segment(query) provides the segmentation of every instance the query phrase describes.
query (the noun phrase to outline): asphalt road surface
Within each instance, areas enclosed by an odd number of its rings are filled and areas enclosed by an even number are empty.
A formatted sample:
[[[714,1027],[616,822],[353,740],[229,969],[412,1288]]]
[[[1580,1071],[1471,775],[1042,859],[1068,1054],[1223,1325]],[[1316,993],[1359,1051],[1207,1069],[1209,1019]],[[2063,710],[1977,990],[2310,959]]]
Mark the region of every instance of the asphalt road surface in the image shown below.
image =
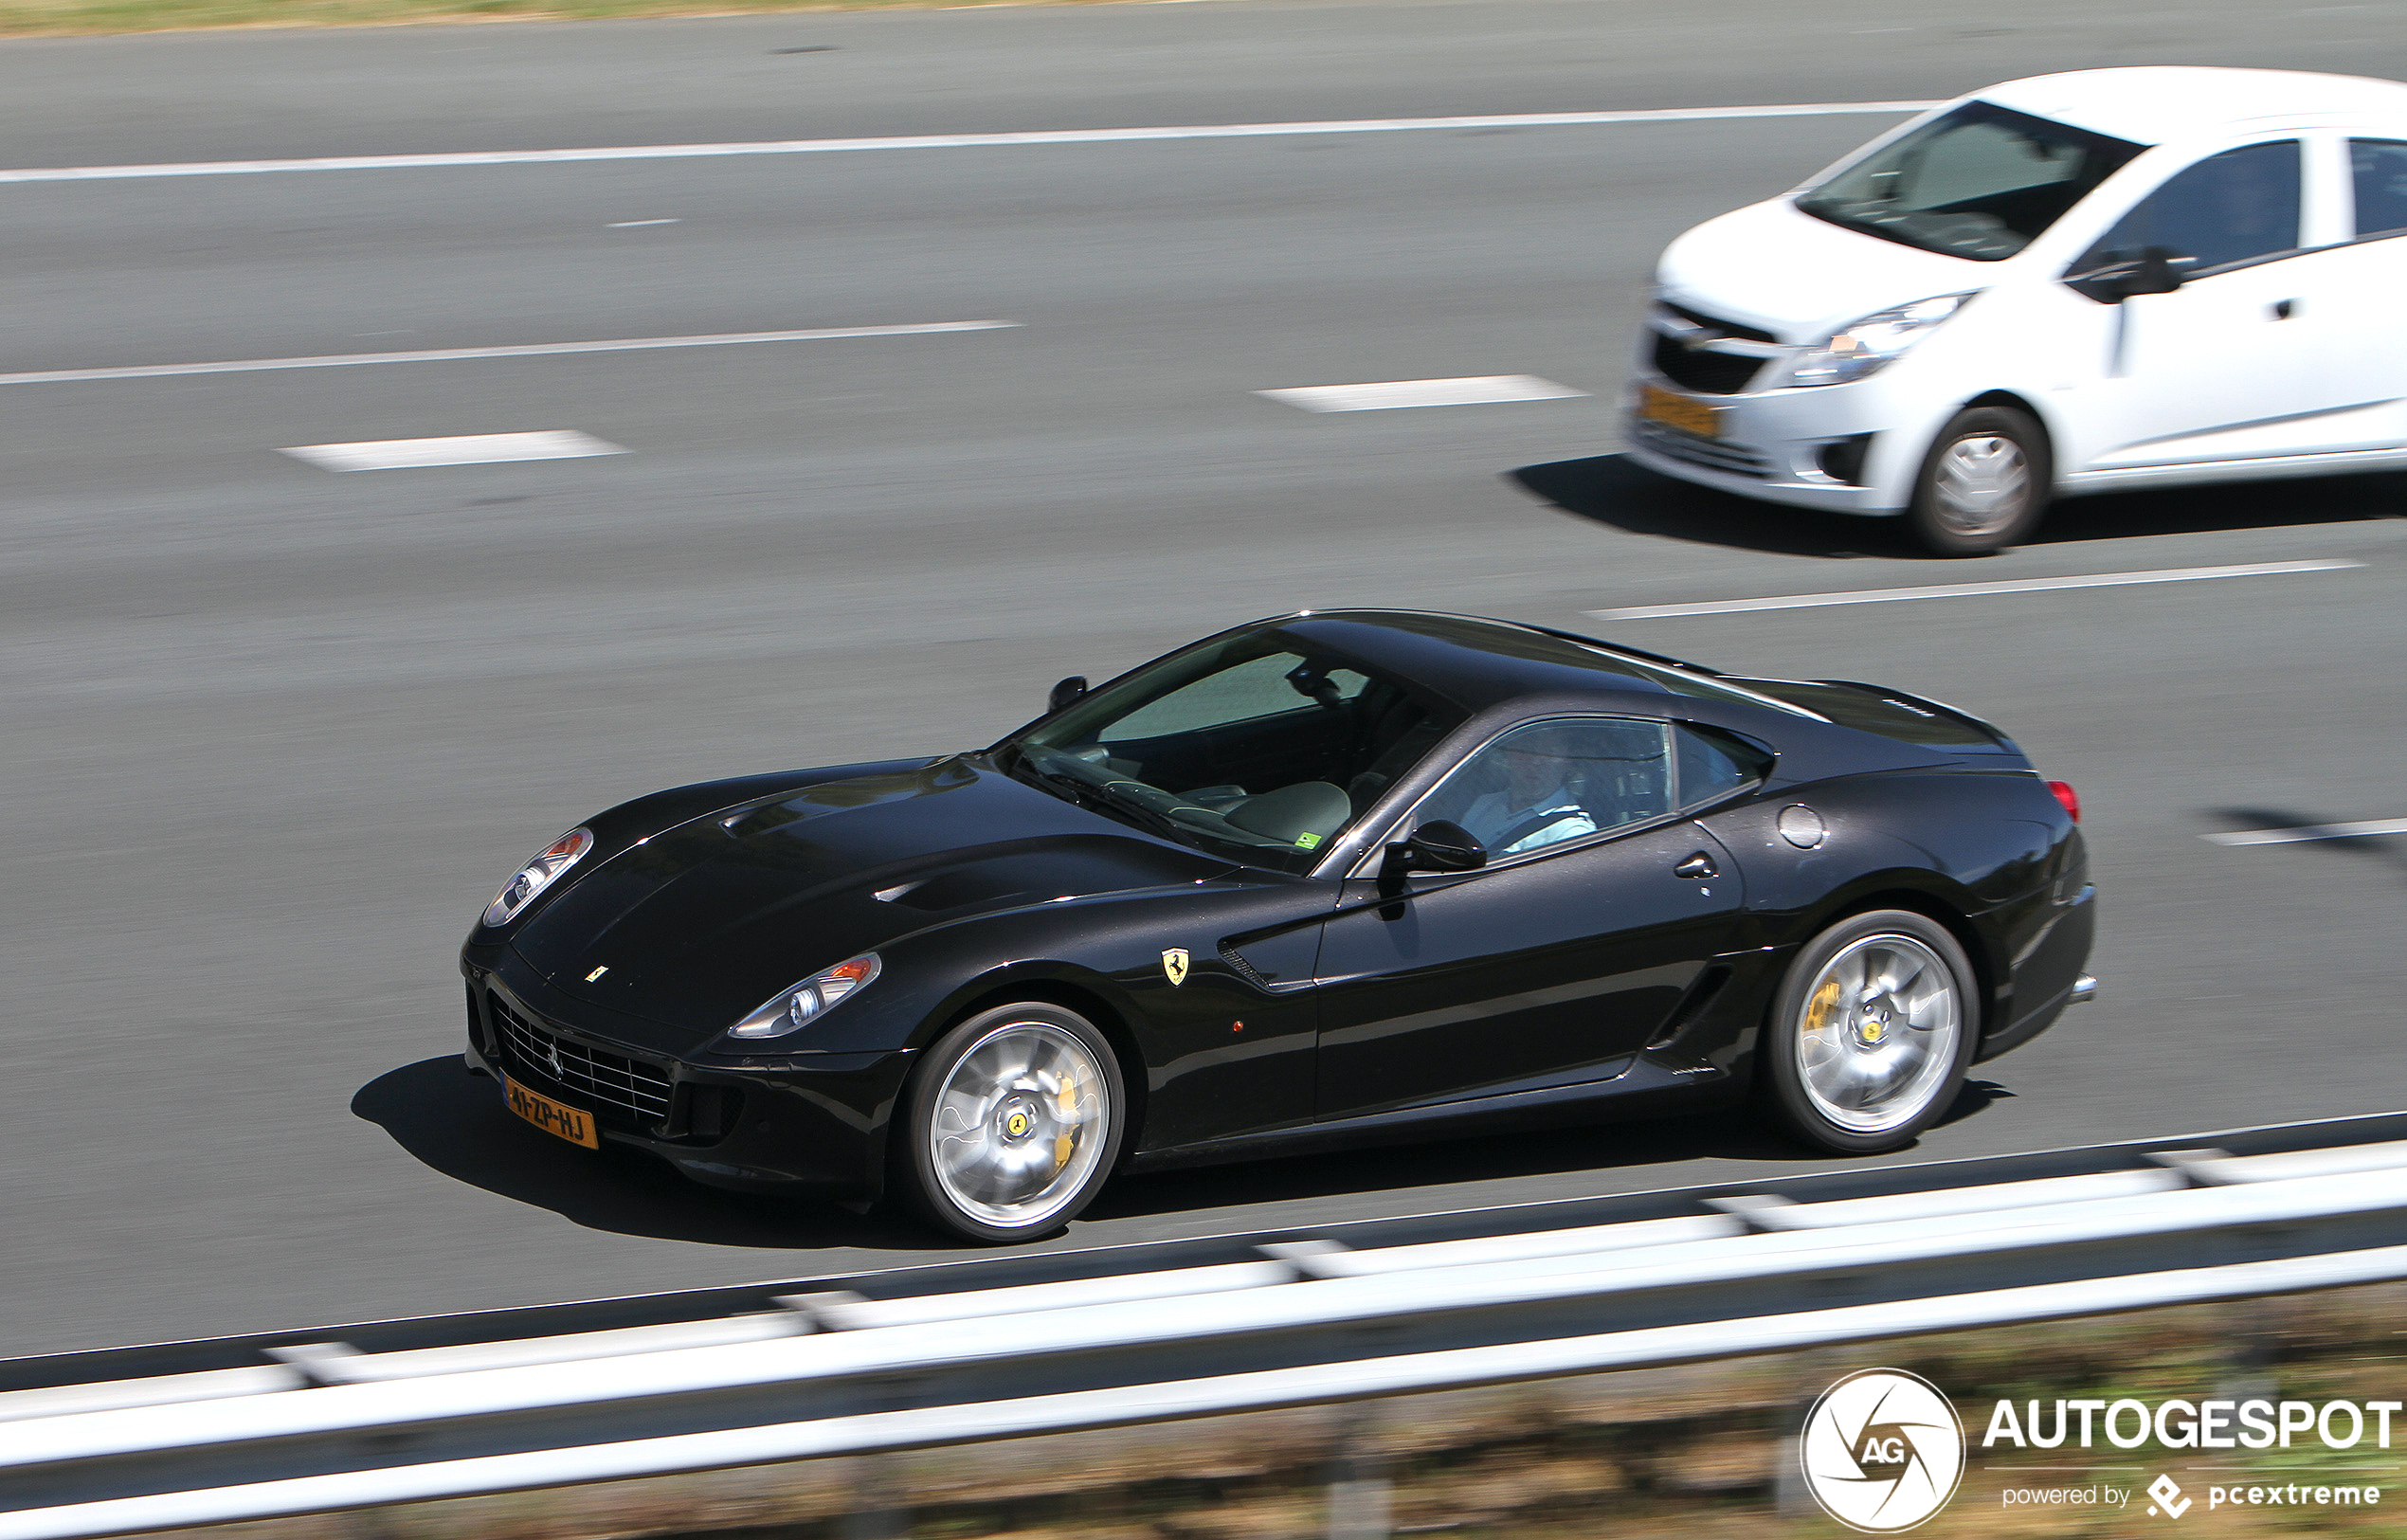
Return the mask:
[[[632,793],[718,774],[974,746],[1031,716],[1060,675],[1104,676],[1207,629],[1292,607],[1375,604],[1465,609],[1585,628],[1728,667],[1889,681],[1996,717],[2084,795],[2104,899],[2100,1001],[1977,1077],[1956,1117],[1901,1158],[1927,1160],[2398,1108],[2407,1049],[2395,1005],[2407,848],[2382,839],[2225,848],[2205,832],[2407,815],[2396,764],[2407,607],[2407,492],[2381,478],[2098,499],[2064,506],[2036,544],[1976,564],[1915,560],[1882,524],[1762,509],[1657,482],[1617,462],[1610,410],[1651,257],[1688,224],[1797,182],[1892,117],[1802,118],[0,184],[0,371],[7,373],[998,319],[1012,329],[0,386],[0,864],[6,1351],[32,1351],[772,1277],[949,1255],[898,1223],[706,1193],[641,1162],[590,1157],[507,1119],[491,1084],[461,1073],[455,947],[499,880],[559,830]],[[2407,7],[2027,3],[1235,2],[0,44],[0,158],[14,168],[1932,98],[2020,74],[2112,63],[2231,63],[2407,75]],[[1727,1115],[1129,1180],[1058,1244],[1093,1244],[1739,1178],[1816,1165]],[[1589,611],[1732,598],[2315,559],[2364,566],[2203,581],[1616,622]],[[591,458],[335,474],[278,451],[327,444],[567,429],[626,451]],[[1588,394],[1548,401],[1315,415],[1252,393],[1280,387],[1528,373]]]

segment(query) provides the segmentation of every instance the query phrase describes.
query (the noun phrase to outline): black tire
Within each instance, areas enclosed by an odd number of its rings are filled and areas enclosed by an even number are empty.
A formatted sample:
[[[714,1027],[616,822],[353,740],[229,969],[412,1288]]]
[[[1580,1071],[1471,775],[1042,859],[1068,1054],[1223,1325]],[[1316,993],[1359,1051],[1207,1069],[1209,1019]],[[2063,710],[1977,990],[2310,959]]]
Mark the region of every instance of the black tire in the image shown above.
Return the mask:
[[[931,1223],[957,1236],[988,1243],[1028,1241],[1057,1233],[1092,1201],[1113,1170],[1125,1126],[1127,1098],[1119,1064],[1105,1038],[1083,1017],[1055,1005],[1031,1001],[982,1012],[951,1029],[922,1056],[908,1083],[897,1129],[902,1196]]]
[[[1917,478],[1906,518],[1916,541],[1930,553],[1947,557],[1992,553],[2026,538],[2038,526],[2053,496],[2053,462],[2046,433],[2029,414],[2007,407],[1981,407],[1959,412],[1936,437]]]
[[[1794,957],[1770,1007],[1756,1055],[1756,1088],[1772,1118],[1811,1145],[1841,1153],[1870,1153],[1903,1148],[1946,1114],[1961,1088],[1981,1031],[1981,1005],[1971,962],[1946,928],[1915,912],[1884,909],[1848,916],[1820,933]],[[1950,1040],[1943,1045],[1915,1035],[1941,1031],[1940,1011],[1930,1003],[1908,1005],[1942,987],[1947,992]],[[1851,1111],[1846,1092],[1859,1086],[1869,1091],[1891,1082],[1885,1100],[1871,1096]],[[1876,999],[1860,999],[1861,991],[1887,978],[1894,987]],[[1852,1010],[1845,1000],[1852,990],[1860,996]],[[1900,978],[1909,962],[1916,970]]]

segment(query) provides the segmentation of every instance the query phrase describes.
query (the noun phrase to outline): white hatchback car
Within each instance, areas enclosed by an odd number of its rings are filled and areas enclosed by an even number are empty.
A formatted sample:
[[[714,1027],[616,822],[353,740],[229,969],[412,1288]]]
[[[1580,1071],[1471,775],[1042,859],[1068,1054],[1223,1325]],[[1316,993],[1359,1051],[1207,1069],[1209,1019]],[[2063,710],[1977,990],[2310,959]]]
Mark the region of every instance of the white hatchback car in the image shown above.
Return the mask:
[[[1711,220],[1678,238],[1663,255],[1626,416],[1631,458],[1660,473],[1758,498],[1848,513],[1906,516],[1924,546],[1948,555],[1994,551],[2028,534],[2053,497],[2125,488],[2407,466],[2407,83],[2250,68],[2132,67],[2065,73],[2008,82],[1938,108],[1880,137],[1800,190]]]

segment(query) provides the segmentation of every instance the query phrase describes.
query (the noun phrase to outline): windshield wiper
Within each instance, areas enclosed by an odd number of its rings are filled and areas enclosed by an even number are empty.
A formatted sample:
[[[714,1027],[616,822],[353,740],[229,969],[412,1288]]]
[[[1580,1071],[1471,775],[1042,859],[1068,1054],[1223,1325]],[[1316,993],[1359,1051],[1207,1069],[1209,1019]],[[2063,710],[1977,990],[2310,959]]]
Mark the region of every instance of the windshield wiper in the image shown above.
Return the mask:
[[[1174,839],[1181,843],[1193,842],[1180,836],[1192,833],[1167,815],[1116,796],[1108,789],[1062,772],[1045,769],[1035,762],[1023,748],[1015,754],[1013,772],[1024,771],[1030,782],[1090,809]]]

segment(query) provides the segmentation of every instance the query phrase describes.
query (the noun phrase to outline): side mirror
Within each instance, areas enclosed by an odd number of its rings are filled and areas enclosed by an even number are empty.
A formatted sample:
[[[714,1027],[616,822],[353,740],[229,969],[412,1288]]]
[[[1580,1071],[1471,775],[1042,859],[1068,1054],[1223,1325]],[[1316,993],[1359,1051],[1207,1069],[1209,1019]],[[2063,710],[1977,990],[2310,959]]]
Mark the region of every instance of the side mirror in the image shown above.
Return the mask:
[[[1073,676],[1058,681],[1049,692],[1048,714],[1058,712],[1081,699],[1088,691],[1088,681],[1084,676]]]
[[[1489,854],[1477,839],[1457,824],[1444,820],[1435,820],[1419,824],[1407,840],[1387,844],[1382,874],[1401,876],[1411,871],[1464,872],[1481,869],[1488,863]]]
[[[2136,257],[2065,278],[2067,285],[2098,303],[2116,303],[2135,296],[2171,293],[2180,288],[2185,280],[2179,264],[2189,260],[2164,246],[2144,247]]]

